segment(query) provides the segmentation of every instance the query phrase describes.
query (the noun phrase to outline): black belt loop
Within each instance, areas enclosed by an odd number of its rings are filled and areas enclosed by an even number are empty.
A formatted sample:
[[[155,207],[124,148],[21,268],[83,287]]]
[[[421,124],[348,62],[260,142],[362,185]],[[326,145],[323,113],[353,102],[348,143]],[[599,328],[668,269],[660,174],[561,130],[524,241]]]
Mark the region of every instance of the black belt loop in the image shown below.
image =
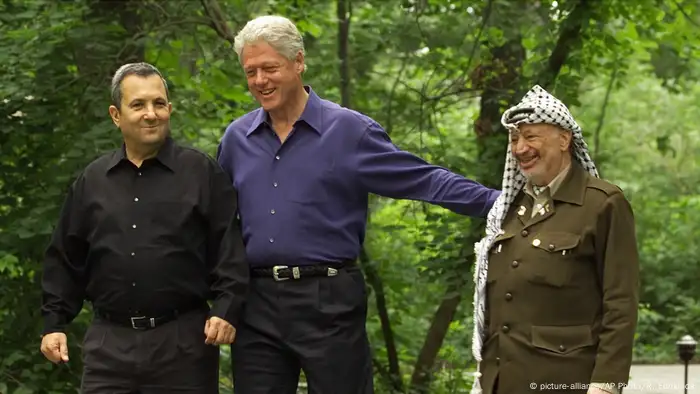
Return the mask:
[[[255,277],[266,277],[274,279],[276,281],[286,281],[291,279],[298,280],[307,277],[332,277],[338,275],[339,270],[354,264],[354,260],[335,264],[319,264],[299,266],[278,265],[270,267],[255,267],[251,268],[251,275]]]

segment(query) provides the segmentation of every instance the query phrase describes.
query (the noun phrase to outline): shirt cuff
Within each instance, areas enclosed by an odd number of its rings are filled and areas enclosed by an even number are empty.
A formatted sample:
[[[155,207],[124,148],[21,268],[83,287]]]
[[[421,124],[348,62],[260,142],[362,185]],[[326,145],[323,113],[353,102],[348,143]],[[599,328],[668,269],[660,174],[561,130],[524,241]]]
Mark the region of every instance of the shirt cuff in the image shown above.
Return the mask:
[[[236,328],[238,325],[240,318],[242,303],[236,299],[232,299],[228,297],[222,297],[215,300],[210,311],[210,317],[218,317],[226,321]]]
[[[42,337],[48,334],[57,332],[61,332],[61,333],[65,332],[66,326],[67,326],[65,317],[55,314],[51,313],[44,316],[44,325],[42,333]]]
[[[604,391],[611,394],[619,394],[620,392],[616,384],[612,383],[591,383],[590,386],[592,388],[596,388]]]

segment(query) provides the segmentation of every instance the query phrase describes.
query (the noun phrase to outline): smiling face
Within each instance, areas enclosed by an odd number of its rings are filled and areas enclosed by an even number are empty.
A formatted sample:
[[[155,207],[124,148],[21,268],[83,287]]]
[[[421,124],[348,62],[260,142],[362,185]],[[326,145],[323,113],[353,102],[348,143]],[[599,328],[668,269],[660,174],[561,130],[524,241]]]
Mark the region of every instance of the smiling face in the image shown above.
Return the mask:
[[[291,107],[300,89],[303,89],[301,75],[304,69],[304,56],[300,51],[294,60],[290,60],[282,55],[264,41],[253,44],[247,44],[242,51],[242,62],[244,71],[246,75],[249,90],[265,111],[272,112]]]
[[[512,153],[520,165],[521,171],[534,185],[543,186],[548,184],[570,163],[571,157],[569,151],[572,136],[570,132],[548,124],[525,124],[519,126],[519,131],[510,133],[510,140]]]
[[[169,121],[172,105],[168,102],[164,84],[159,75],[152,75],[145,77],[130,74],[121,81],[121,108],[117,110],[116,106],[110,106],[109,110],[113,121],[121,130],[126,143],[134,146],[149,147],[161,144],[170,132]]]

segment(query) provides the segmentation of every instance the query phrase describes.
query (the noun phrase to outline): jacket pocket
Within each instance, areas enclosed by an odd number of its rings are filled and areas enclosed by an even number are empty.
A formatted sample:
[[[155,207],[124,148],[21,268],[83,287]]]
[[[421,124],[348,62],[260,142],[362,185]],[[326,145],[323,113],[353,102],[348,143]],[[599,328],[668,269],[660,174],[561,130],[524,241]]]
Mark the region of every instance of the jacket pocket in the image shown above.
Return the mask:
[[[556,287],[566,287],[573,279],[575,269],[577,249],[581,238],[578,234],[566,232],[547,232],[536,235],[531,242],[531,250],[528,254],[528,261],[523,268],[523,273],[530,282],[540,284]]]
[[[531,326],[531,340],[533,347],[537,348],[558,354],[565,355],[580,349],[595,345],[590,325],[577,325],[575,326]]]

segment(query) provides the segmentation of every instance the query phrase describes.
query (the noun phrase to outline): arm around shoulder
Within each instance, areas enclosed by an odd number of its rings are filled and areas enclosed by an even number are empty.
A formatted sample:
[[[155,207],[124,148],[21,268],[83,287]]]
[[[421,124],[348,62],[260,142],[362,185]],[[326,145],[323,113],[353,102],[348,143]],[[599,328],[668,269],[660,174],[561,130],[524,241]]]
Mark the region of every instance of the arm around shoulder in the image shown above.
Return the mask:
[[[488,188],[463,176],[454,173],[442,167],[431,164],[416,155],[402,150],[394,145],[386,132],[374,121],[369,125],[359,141],[357,148],[357,169],[361,185],[369,192],[388,197],[423,201],[441,206],[459,214],[476,217],[485,217],[500,194],[500,191]]]

